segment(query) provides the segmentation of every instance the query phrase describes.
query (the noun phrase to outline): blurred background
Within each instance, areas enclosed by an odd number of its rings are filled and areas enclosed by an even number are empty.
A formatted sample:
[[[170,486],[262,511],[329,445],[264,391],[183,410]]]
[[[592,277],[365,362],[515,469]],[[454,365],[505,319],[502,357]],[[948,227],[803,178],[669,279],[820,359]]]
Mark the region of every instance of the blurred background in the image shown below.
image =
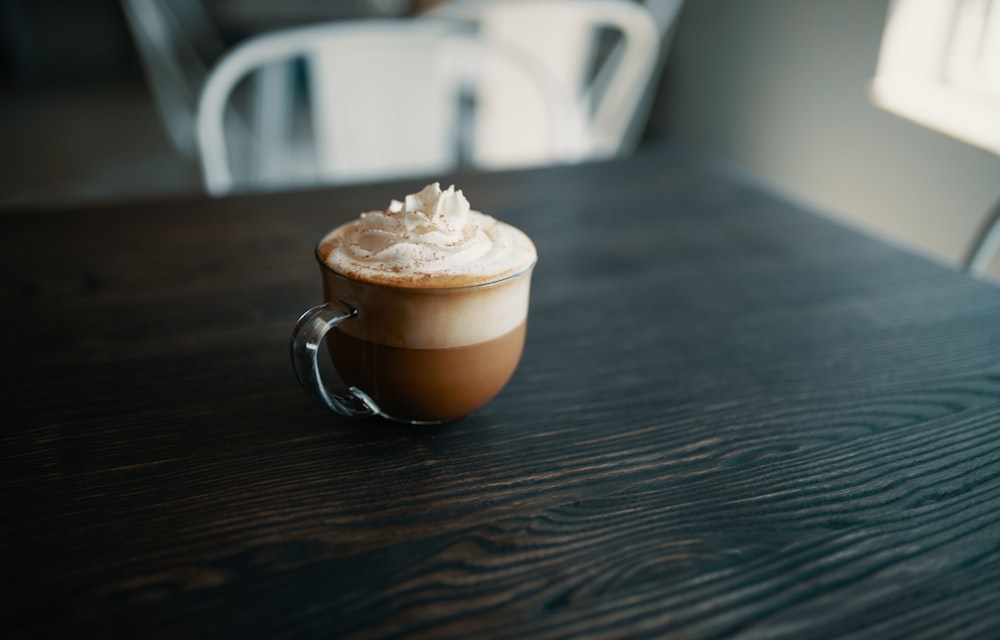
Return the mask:
[[[685,0],[676,15],[656,19],[659,50],[621,143],[572,157],[573,161],[610,157],[657,144],[668,144],[725,159],[785,194],[877,235],[963,269],[989,241],[987,232],[1000,210],[1000,138],[996,137],[1000,93],[994,83],[1000,76],[1000,5],[989,0],[837,0]],[[0,0],[0,212],[201,194],[206,190],[201,158],[173,134],[164,119],[164,105],[127,2],[115,0]],[[300,26],[365,17],[411,17],[441,10],[449,2],[260,0],[200,0],[196,22],[182,24],[182,30],[206,47],[204,76],[227,51],[255,36]],[[962,91],[981,100],[980,116],[954,117],[957,125],[938,124],[935,114],[908,112],[907,100],[919,107],[938,103],[928,94],[906,92],[923,81],[898,61],[921,60],[929,72],[926,84],[940,81],[944,64],[955,78],[987,78],[983,91]],[[955,66],[955,50],[968,43],[983,67]],[[987,277],[1000,278],[1000,257],[979,258],[978,269]],[[919,22],[908,5],[938,6],[937,13]],[[596,57],[614,57],[614,39]],[[181,101],[196,110],[198,95],[186,95]],[[294,85],[301,84],[301,70],[291,75]]]

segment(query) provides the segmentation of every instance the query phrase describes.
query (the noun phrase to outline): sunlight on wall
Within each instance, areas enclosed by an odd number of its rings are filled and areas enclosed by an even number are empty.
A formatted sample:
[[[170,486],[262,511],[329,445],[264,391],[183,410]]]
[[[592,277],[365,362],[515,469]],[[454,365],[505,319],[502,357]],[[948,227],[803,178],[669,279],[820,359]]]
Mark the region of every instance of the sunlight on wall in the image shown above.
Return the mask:
[[[1000,0],[894,0],[890,5],[876,74],[871,87],[872,98],[881,108],[1000,155]]]

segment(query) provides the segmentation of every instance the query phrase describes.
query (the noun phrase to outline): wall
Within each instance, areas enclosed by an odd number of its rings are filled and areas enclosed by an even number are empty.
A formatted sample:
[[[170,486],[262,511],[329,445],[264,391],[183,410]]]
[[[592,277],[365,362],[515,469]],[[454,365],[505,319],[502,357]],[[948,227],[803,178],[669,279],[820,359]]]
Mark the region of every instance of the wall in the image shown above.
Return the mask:
[[[139,77],[140,71],[118,0],[0,0],[0,86],[12,85],[17,87],[60,84],[78,87],[96,82],[115,82],[122,76]]]
[[[706,151],[730,159],[793,197],[815,205],[864,228],[951,263],[963,261],[980,226],[1000,200],[1000,158],[880,110],[867,97],[868,84],[874,72],[889,0],[687,0],[665,69],[663,82],[651,116],[650,133],[679,145]]]

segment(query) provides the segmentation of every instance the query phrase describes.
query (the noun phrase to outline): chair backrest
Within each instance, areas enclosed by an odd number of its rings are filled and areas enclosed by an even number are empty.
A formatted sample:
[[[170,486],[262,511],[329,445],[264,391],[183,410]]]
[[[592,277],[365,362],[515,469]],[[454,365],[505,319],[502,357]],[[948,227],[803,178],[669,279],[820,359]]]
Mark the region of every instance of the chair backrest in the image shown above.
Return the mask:
[[[970,273],[976,277],[985,279],[1000,285],[1000,202],[998,202],[989,215],[981,230],[978,234],[967,261]]]
[[[542,136],[550,161],[577,159],[583,119],[574,100],[524,51],[457,30],[455,24],[427,19],[341,21],[287,30],[253,38],[231,51],[213,71],[199,100],[198,135],[208,192],[221,195],[239,186],[234,178],[226,140],[225,106],[238,82],[258,70],[293,60],[303,60],[312,129],[304,138],[314,150],[315,172],[304,179],[325,183],[355,182],[412,176],[430,176],[455,169],[463,157],[462,140],[470,132],[465,106],[469,92],[475,93],[486,72],[499,68],[527,79],[526,101],[533,99],[547,111],[547,132]],[[258,175],[250,178],[251,187],[278,186],[258,162]],[[476,111],[489,111],[488,100],[475,99]],[[295,176],[287,176],[279,184],[289,185]]]
[[[653,81],[662,60],[662,48],[684,0],[648,0],[654,12],[642,5],[624,0],[455,0],[434,11],[433,16],[474,23],[490,37],[523,49],[544,62],[551,73],[580,101],[581,107],[589,113],[587,156],[593,158],[609,157],[632,151],[641,133],[653,88]],[[493,120],[482,120],[479,125],[496,136],[487,144],[479,145],[477,160],[482,166],[504,166],[525,157],[527,141],[516,134],[540,114],[530,114],[517,104],[518,87],[512,79],[495,75],[485,91],[494,96],[498,104]],[[600,36],[609,31],[619,36],[610,49]]]
[[[222,54],[224,46],[199,0],[121,0],[123,12],[145,70],[159,115],[170,140],[178,151],[185,155],[194,155],[196,151],[195,119],[198,97],[212,65]]]

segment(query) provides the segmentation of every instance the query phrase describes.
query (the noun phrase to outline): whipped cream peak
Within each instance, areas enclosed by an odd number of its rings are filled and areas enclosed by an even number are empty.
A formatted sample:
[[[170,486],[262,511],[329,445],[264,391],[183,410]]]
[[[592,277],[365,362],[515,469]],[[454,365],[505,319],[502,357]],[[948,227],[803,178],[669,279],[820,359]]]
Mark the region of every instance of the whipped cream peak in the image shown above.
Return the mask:
[[[320,244],[320,256],[328,266],[347,276],[405,286],[456,286],[486,282],[511,275],[529,267],[535,261],[536,251],[529,238],[517,229],[472,209],[463,192],[452,186],[443,191],[438,183],[431,183],[417,193],[408,195],[402,201],[393,199],[385,210],[362,213],[359,219],[335,229]]]
[[[453,227],[460,223],[464,224],[467,220],[470,209],[470,205],[461,190],[456,191],[453,184],[445,192],[440,189],[439,183],[433,183],[428,185],[418,193],[407,195],[404,202],[393,199],[386,212],[390,214],[415,214],[431,220],[435,223]]]
[[[374,254],[400,241],[411,241],[416,244],[428,241],[443,246],[456,245],[466,239],[467,233],[474,233],[475,229],[470,228],[470,204],[460,190],[456,191],[453,185],[443,192],[437,182],[427,186],[418,193],[407,195],[404,202],[393,199],[386,210],[362,213],[360,219],[360,231],[368,236],[364,248]]]

